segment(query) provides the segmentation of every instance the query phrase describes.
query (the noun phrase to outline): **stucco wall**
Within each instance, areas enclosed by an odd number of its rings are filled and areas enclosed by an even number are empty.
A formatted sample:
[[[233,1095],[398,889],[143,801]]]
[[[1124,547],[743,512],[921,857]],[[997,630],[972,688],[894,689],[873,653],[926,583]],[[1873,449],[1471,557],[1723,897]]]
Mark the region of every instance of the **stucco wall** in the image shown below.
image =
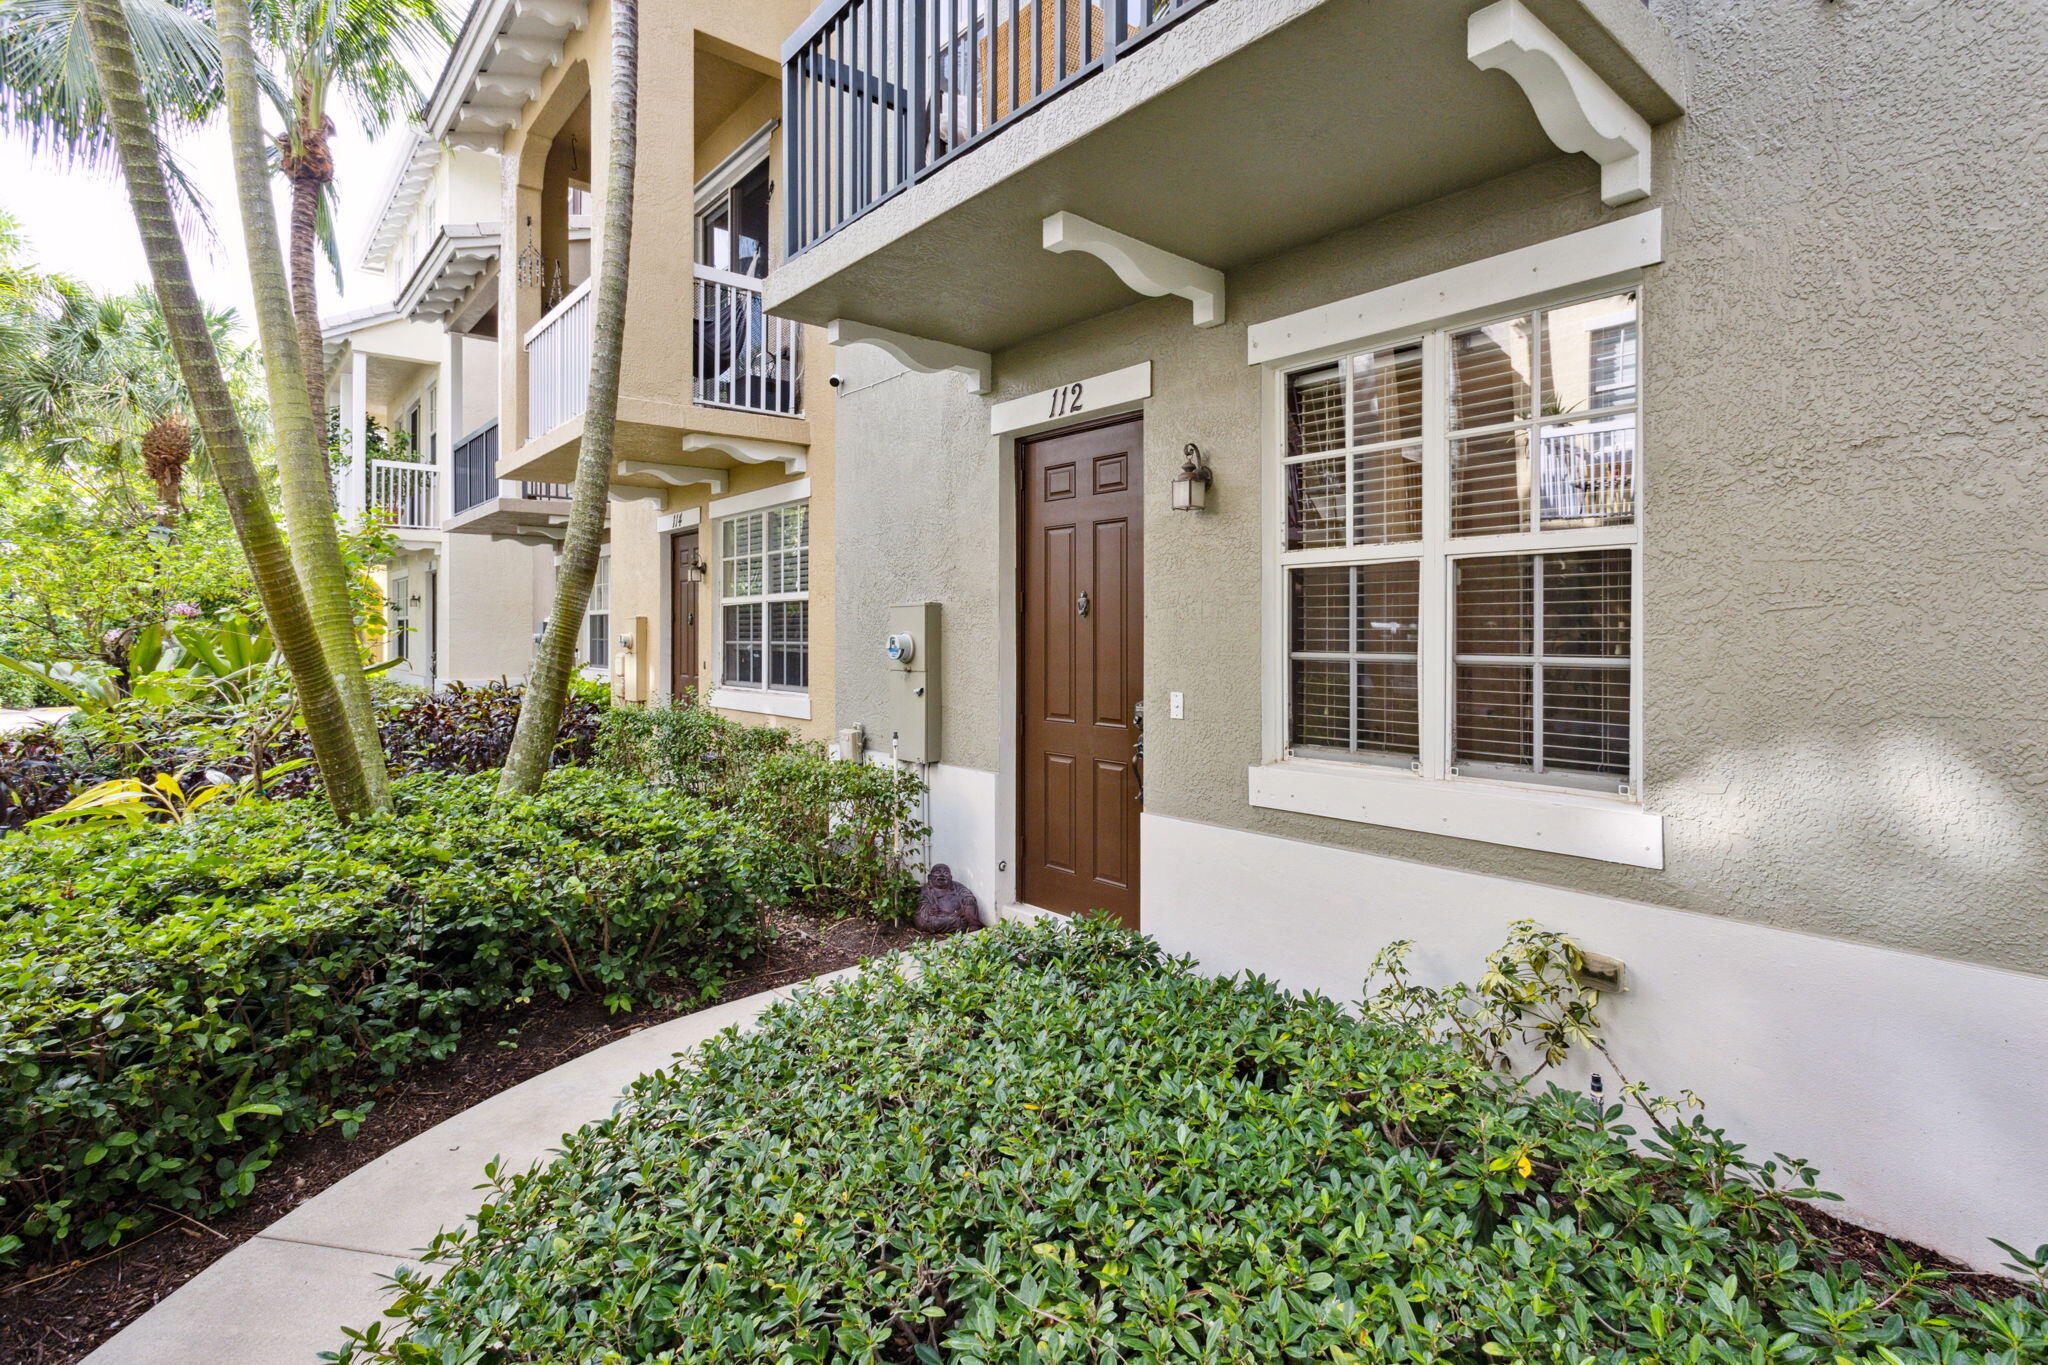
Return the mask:
[[[1245,326],[1618,217],[1598,204],[1594,164],[1568,156],[1231,274],[1229,323],[1198,333],[1181,300],[1147,301],[999,354],[994,402],[1150,359],[1155,366],[1147,429],[1148,809],[1168,815],[2021,970],[2048,969],[2048,734],[2048,652],[2030,626],[2048,606],[2038,486],[2048,421],[2048,254],[2039,247],[2048,170],[2028,149],[2044,132],[2034,86],[2048,36],[2025,7],[1660,1],[1655,10],[1693,53],[1690,113],[1660,131],[1656,196],[1666,213],[1665,259],[1644,284],[1644,615],[1646,804],[1666,817],[1667,867],[1655,871],[1249,808],[1245,770],[1259,760],[1260,373],[1245,364]],[[985,409],[954,377],[887,377],[892,367],[846,354],[838,419],[841,632],[840,723],[882,723],[882,677],[866,649],[889,602],[931,597],[946,606],[945,762],[994,769],[1001,740],[995,682],[1001,465]],[[1170,514],[1165,492],[1186,441],[1200,441],[1217,473],[1212,512]],[[1165,720],[1168,691],[1186,694],[1187,720]]]

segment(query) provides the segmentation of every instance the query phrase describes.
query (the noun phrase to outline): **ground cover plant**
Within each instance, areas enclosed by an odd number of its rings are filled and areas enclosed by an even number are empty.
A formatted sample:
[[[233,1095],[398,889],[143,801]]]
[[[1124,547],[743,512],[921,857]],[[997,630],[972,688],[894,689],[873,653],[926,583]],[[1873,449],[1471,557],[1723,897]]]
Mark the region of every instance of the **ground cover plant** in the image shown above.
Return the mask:
[[[1873,1273],[1832,1263],[1790,1210],[1805,1181],[1756,1163],[1700,1120],[1668,1120],[1636,1150],[1622,1112],[1561,1089],[1526,1090],[1463,1047],[1400,1019],[1288,995],[1260,981],[1212,981],[1143,940],[1103,926],[1007,925],[923,951],[919,973],[878,972],[775,1008],[754,1033],[717,1039],[690,1065],[644,1078],[619,1114],[572,1137],[561,1160],[534,1173],[499,1177],[474,1230],[447,1233],[429,1251],[451,1262],[438,1282],[401,1272],[390,1319],[351,1334],[338,1362],[958,1362],[1283,1361],[1635,1365],[1639,1362],[1940,1362],[2011,1365],[2048,1359],[2048,1315],[2037,1292],[1973,1298],[1904,1259]]]
[[[360,1118],[362,1096],[405,1063],[449,1054],[471,1015],[549,993],[585,992],[621,1009],[643,997],[657,979],[709,993],[724,967],[757,946],[760,906],[783,896],[771,851],[739,819],[682,796],[584,770],[562,770],[534,798],[494,799],[491,775],[410,778],[398,784],[399,811],[340,826],[318,800],[251,801],[183,823],[85,831],[60,840],[16,834],[0,845],[0,1260],[119,1243],[168,1210],[203,1217],[244,1200],[284,1135]]]

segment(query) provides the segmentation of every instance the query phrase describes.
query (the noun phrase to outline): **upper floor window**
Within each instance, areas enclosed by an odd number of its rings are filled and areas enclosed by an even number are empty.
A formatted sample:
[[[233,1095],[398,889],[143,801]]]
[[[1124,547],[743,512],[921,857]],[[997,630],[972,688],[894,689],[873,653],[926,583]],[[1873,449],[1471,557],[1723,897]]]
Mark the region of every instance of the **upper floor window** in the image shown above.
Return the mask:
[[[1280,546],[1288,600],[1286,738],[1290,752],[1346,757],[1442,777],[1479,777],[1627,793],[1635,780],[1638,365],[1637,298],[1633,291],[1524,311],[1351,353],[1286,374]]]
[[[700,208],[697,215],[697,262],[702,265],[742,276],[762,279],[768,272],[770,193],[770,165],[764,160]]]
[[[721,603],[722,687],[798,691],[808,688],[809,503],[797,502],[725,518],[720,523],[719,587]]]

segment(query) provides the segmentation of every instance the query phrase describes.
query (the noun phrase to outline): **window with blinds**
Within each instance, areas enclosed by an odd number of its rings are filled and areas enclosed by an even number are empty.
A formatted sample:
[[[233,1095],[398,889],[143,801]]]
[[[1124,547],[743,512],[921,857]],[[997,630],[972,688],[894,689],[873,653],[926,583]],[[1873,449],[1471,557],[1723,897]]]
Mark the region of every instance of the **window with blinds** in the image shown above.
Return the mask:
[[[610,664],[611,645],[609,600],[610,590],[610,559],[608,554],[599,558],[586,608],[584,638],[585,665],[594,668],[608,668]]]
[[[1633,291],[1528,310],[1329,359],[1285,375],[1280,554],[1286,579],[1287,743],[1290,752],[1401,766],[1432,777],[1478,777],[1627,793],[1635,783],[1635,569],[1638,550],[1638,298]]]
[[[732,688],[802,691],[808,688],[809,504],[800,502],[723,519],[720,524],[721,686]]]

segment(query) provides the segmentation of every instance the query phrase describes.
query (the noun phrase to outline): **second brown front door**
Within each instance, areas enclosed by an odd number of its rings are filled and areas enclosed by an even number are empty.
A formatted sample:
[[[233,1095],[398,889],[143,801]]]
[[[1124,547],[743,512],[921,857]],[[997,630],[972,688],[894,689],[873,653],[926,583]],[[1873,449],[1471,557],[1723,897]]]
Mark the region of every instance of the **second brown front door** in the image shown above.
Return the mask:
[[[1021,442],[1017,448],[1021,483],[1020,610],[1021,620],[1020,899],[1031,906],[1068,913],[1104,909],[1134,928],[1137,924],[1142,677],[1142,422],[1132,418]]]
[[[693,531],[672,535],[670,553],[670,581],[672,602],[670,694],[680,697],[697,688],[699,680],[698,580],[701,576],[698,532]]]

